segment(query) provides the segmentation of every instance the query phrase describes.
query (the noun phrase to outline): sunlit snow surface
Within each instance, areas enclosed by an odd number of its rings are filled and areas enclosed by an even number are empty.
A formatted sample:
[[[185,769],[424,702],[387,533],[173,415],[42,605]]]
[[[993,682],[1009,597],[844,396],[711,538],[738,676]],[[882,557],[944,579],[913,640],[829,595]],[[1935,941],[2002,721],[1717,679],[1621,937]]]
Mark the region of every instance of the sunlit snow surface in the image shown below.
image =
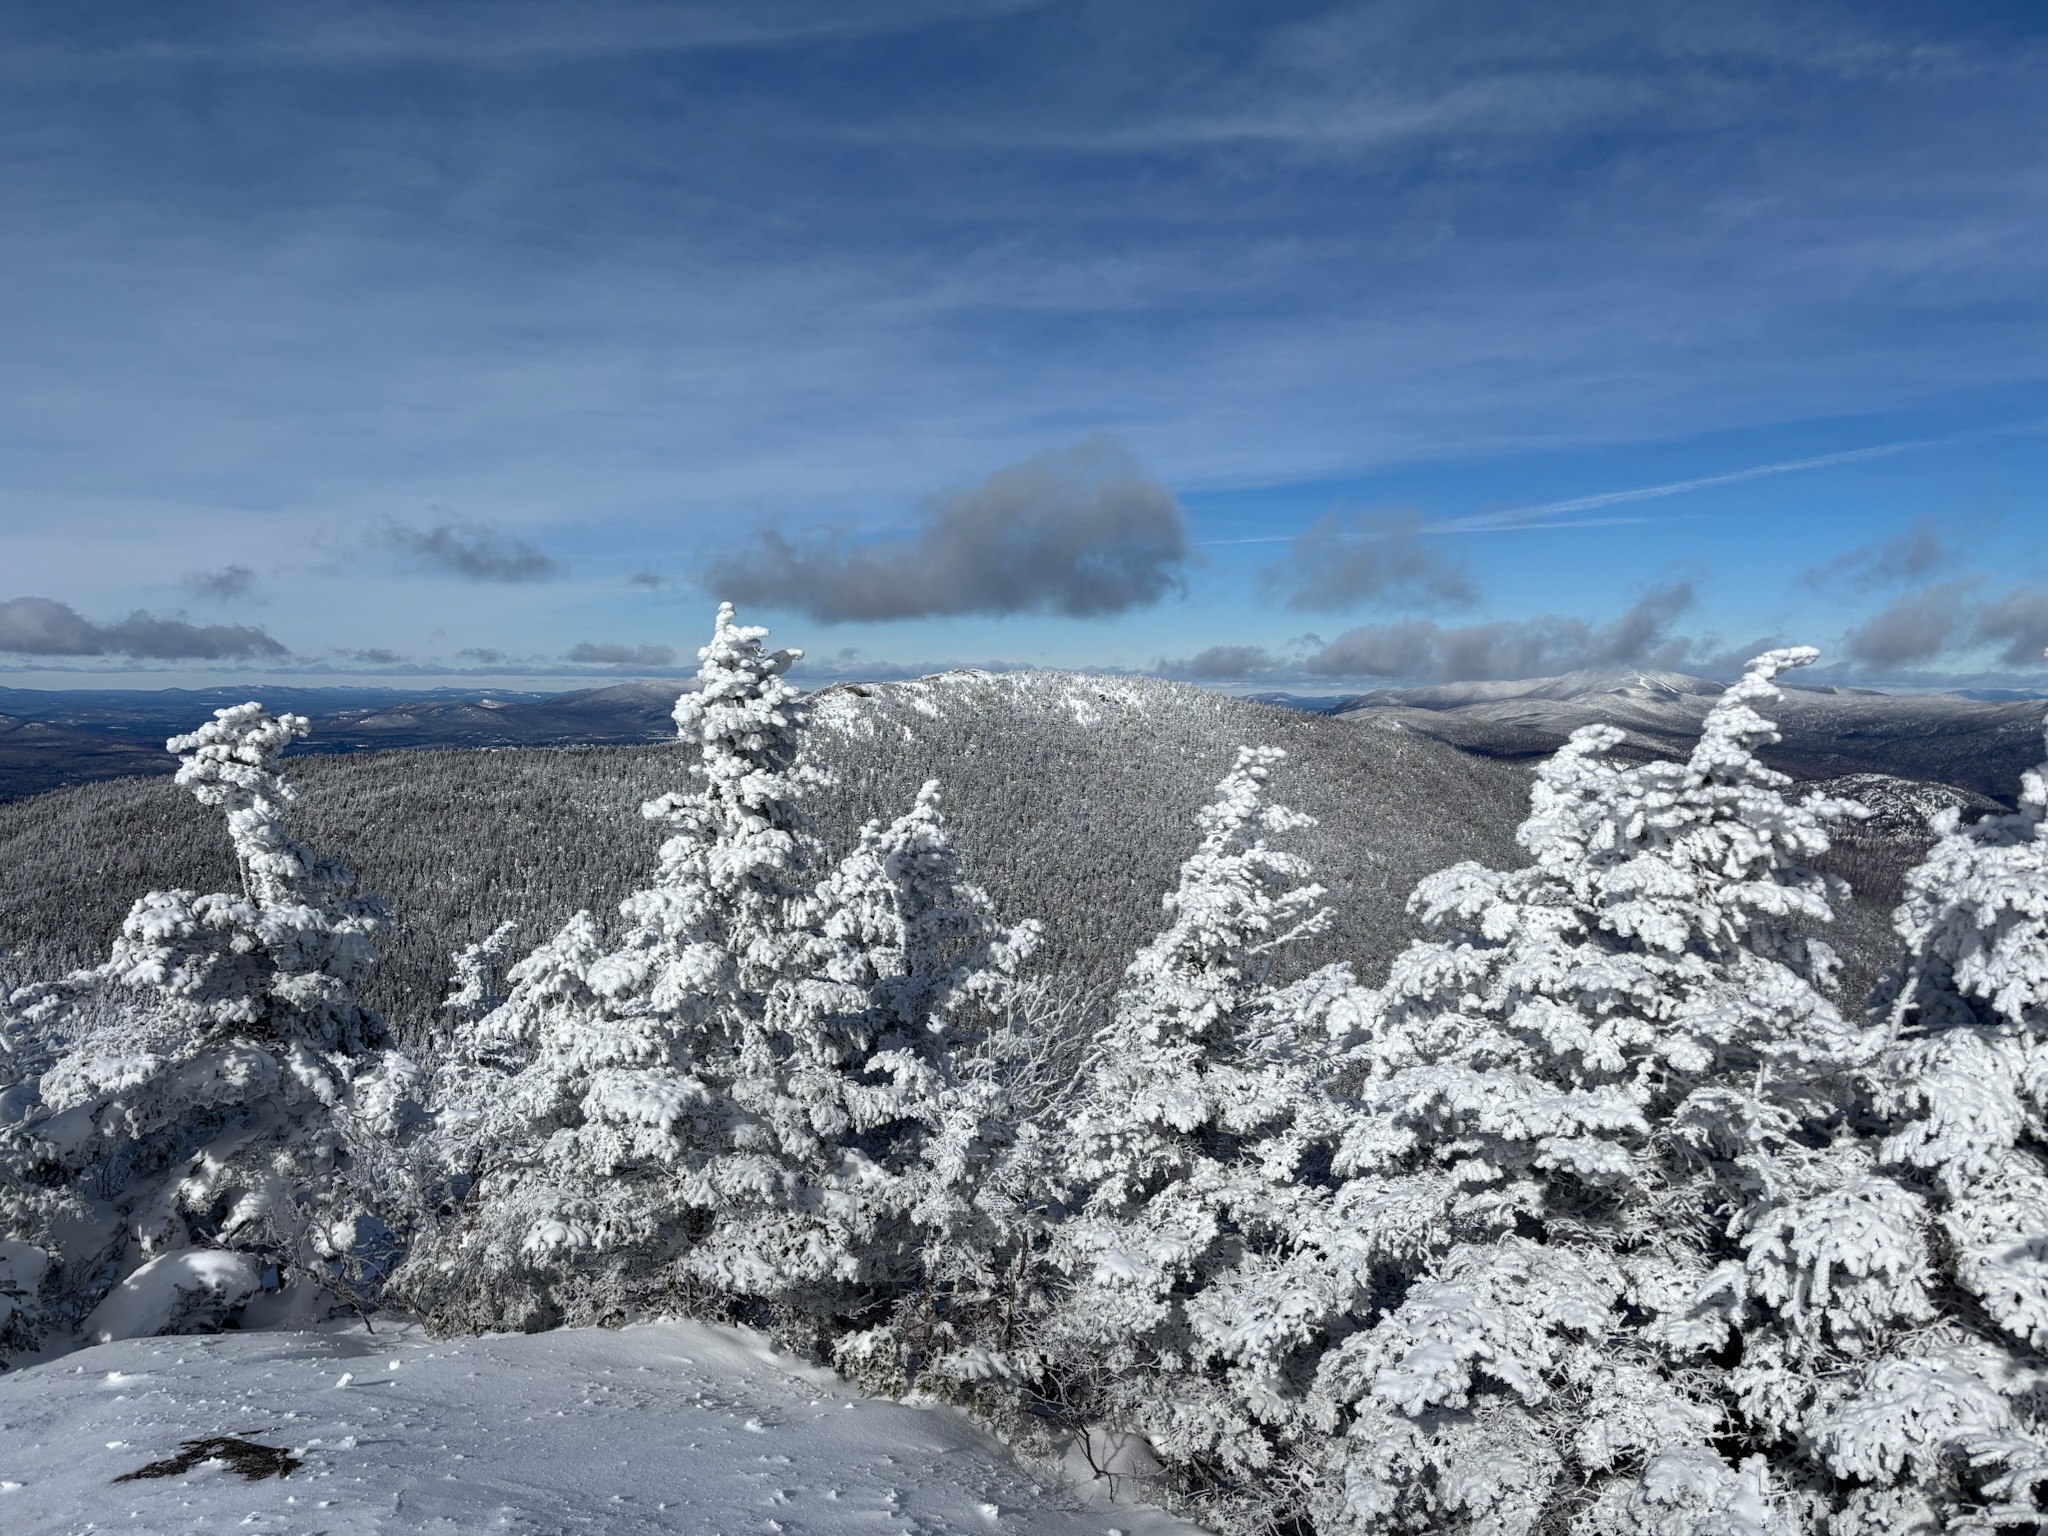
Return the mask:
[[[859,1398],[837,1377],[773,1352],[754,1334],[687,1322],[445,1341],[383,1327],[139,1339],[106,1344],[0,1376],[0,1529],[10,1536],[109,1529],[172,1533],[245,1529],[295,1533],[396,1531],[685,1532],[724,1536],[1090,1536],[1191,1533],[1193,1529],[1131,1504],[1085,1509],[1075,1492],[1027,1469],[953,1412]],[[304,1464],[287,1477],[252,1483],[217,1465],[161,1480],[115,1484],[115,1477],[176,1453],[184,1440],[235,1434],[298,1452]]]

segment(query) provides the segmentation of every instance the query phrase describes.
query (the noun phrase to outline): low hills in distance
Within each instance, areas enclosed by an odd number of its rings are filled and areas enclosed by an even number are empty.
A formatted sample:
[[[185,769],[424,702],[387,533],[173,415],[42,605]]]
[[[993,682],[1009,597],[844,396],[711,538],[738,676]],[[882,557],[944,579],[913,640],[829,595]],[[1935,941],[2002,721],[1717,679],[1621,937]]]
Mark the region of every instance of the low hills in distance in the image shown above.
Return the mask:
[[[167,736],[192,729],[214,709],[258,696],[271,710],[304,713],[314,724],[310,752],[335,753],[438,748],[603,745],[659,741],[671,734],[669,712],[682,683],[632,681],[556,694],[507,691],[422,691],[238,686],[203,690],[0,690],[0,804],[66,785],[170,771],[175,763],[161,748]],[[1396,728],[1471,752],[1512,761],[1545,756],[1581,725],[1609,722],[1627,732],[1623,755],[1677,757],[1687,752],[1723,683],[1680,673],[1622,670],[1518,681],[1463,683],[1325,697],[1276,693],[1252,694],[1249,701],[1369,726]],[[2042,701],[2033,698],[1900,693],[1789,684],[1780,727],[1786,739],[1763,756],[1800,780],[1872,772],[1944,783],[2008,804],[2023,770],[2040,760]]]
[[[635,681],[559,694],[451,690],[413,691],[244,685],[201,690],[0,690],[0,804],[59,787],[142,774],[170,773],[176,764],[162,747],[167,737],[191,730],[217,709],[257,698],[275,712],[296,711],[312,720],[314,736],[305,750],[328,753],[430,748],[582,745],[653,741],[673,732],[669,716],[681,683]]]
[[[1526,681],[1463,683],[1317,699],[1279,693],[1255,698],[1369,726],[1400,729],[1492,757],[1519,759],[1546,756],[1584,724],[1609,723],[1628,733],[1621,752],[1641,757],[1683,757],[1724,684],[1680,673],[1630,670],[1583,672]],[[2009,804],[2022,773],[2041,759],[2043,701],[2037,698],[1894,693],[1788,682],[1777,722],[1784,741],[1760,754],[1773,766],[1804,780],[1870,772],[1947,784]]]

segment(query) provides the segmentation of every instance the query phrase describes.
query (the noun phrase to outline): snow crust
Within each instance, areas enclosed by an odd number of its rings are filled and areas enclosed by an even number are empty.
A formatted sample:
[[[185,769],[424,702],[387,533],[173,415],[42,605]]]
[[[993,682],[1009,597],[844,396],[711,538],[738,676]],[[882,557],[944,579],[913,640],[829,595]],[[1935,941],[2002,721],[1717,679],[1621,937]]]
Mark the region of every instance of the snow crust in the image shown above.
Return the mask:
[[[17,1536],[117,1527],[166,1535],[237,1528],[290,1532],[654,1532],[831,1536],[1198,1536],[1197,1529],[1143,1506],[1059,1485],[1050,1474],[1031,1472],[953,1410],[857,1397],[837,1376],[777,1352],[748,1330],[685,1322],[434,1341],[416,1329],[366,1334],[361,1327],[120,1340],[0,1377],[0,1529]],[[180,1477],[115,1484],[114,1478],[177,1452],[183,1440],[230,1434],[293,1450],[304,1464],[285,1478],[250,1482],[209,1464]]]

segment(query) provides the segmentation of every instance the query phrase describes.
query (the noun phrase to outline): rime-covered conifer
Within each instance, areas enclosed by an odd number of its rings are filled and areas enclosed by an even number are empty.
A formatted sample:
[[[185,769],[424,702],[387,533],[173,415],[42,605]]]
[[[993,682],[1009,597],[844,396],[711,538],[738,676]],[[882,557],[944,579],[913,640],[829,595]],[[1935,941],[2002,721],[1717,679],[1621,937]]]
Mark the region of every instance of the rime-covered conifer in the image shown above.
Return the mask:
[[[481,1070],[455,1073],[457,1153],[448,1162],[472,1161],[450,1229],[421,1244],[410,1264],[405,1287],[449,1325],[589,1319],[673,1295],[724,1197],[715,1170],[760,1136],[730,1092],[733,1072],[763,1038],[768,1000],[803,947],[799,930],[814,845],[798,801],[813,774],[798,763],[804,704],[784,676],[801,652],[764,650],[765,629],[738,626],[730,604],[720,608],[711,642],[700,650],[699,687],[680,696],[673,713],[695,785],[646,802],[642,815],[669,828],[654,881],[622,902],[623,935],[607,946],[586,913],[511,969],[504,1003],[458,1030],[457,1056]]]
[[[851,1336],[841,1352],[873,1376],[878,1350],[888,1366],[881,1378],[890,1386],[944,1386],[1015,1429],[1019,1424],[1017,1389],[1042,1373],[1042,1333],[1062,1283],[1051,1250],[1067,1194],[1063,1154],[1066,1117],[1074,1106],[1088,996],[1052,978],[1032,977],[980,993],[973,1008],[983,1021],[955,1033],[908,1185],[918,1268],[914,1288],[885,1330]]]
[[[889,1323],[848,1340],[841,1356],[870,1378],[905,1384],[929,1377],[960,1382],[1003,1373],[1036,1256],[1052,1156],[1029,1114],[1043,1085],[1035,1074],[1052,1042],[1020,1035],[1025,1020],[1045,1026],[1043,987],[1019,986],[1018,971],[1040,942],[1037,923],[1002,924],[985,892],[966,879],[932,780],[921,788],[911,809],[886,827],[874,821],[819,891],[816,910],[825,974],[853,991],[858,1003],[792,1053],[791,1098],[808,1105],[813,1134],[830,1126],[840,1141],[833,1181],[848,1187],[837,1203],[862,1216],[860,1279],[906,1297]]]
[[[1846,803],[1787,798],[1787,781],[1754,755],[1776,735],[1755,706],[1777,696],[1773,676],[1816,655],[1796,649],[1762,655],[1712,709],[1689,761],[1622,767],[1607,757],[1620,732],[1587,727],[1541,769],[1520,838],[1534,862],[1508,874],[1463,864],[1422,882],[1410,908],[1434,934],[1400,957],[1353,1050],[1350,1090],[1362,1114],[1337,1159],[1336,1215],[1355,1235],[1343,1259],[1360,1292],[1381,1297],[1371,1322],[1322,1356],[1311,1422],[1339,1438],[1318,1523],[1331,1530],[1723,1530],[1797,1528],[1832,1497],[1794,1454],[1822,1381],[1843,1357],[1876,1349],[1935,1315],[1918,1197],[1886,1176],[1848,1121],[1853,1076],[1871,1049],[1825,997],[1834,957],[1813,933],[1837,892],[1812,866]]]
[[[449,994],[442,1003],[442,1010],[451,1016],[457,1027],[471,1026],[503,1004],[502,978],[505,960],[518,926],[515,922],[507,921],[500,924],[485,938],[458,951],[453,960]]]
[[[415,1258],[409,1284],[448,1321],[592,1316],[709,1294],[828,1316],[852,1295],[893,1278],[874,1264],[885,1250],[899,1272],[918,1246],[908,1227],[923,1139],[947,1091],[953,1019],[997,998],[1032,938],[996,925],[984,894],[961,879],[932,785],[893,826],[871,825],[845,861],[827,873],[799,801],[818,775],[800,760],[806,707],[783,676],[798,653],[763,650],[764,629],[738,627],[728,605],[702,658],[698,687],[676,705],[679,737],[697,751],[695,788],[650,801],[643,813],[671,827],[654,884],[623,902],[624,936],[606,947],[586,914],[509,971],[505,1001],[463,1025],[443,1088],[445,1164],[465,1188],[455,1223]]]
[[[1272,977],[1284,947],[1317,932],[1329,919],[1305,860],[1272,842],[1313,823],[1264,797],[1278,749],[1245,747],[1200,818],[1202,838],[1164,901],[1170,924],[1138,952],[1095,1047],[1071,1135],[1068,1175],[1082,1202],[1058,1237],[1073,1289],[1048,1331],[1084,1409],[1123,1431],[1137,1431],[1212,1504],[1210,1515],[1229,1524],[1235,1505],[1283,1500],[1288,1472],[1275,1467],[1275,1441],[1267,1426],[1278,1401],[1303,1385],[1285,1378],[1287,1349],[1248,1347],[1247,1333],[1290,1330],[1291,1320],[1273,1315],[1304,1248],[1325,1226],[1326,1191],[1308,1177],[1305,1159],[1335,1128],[1316,1088],[1322,1072],[1314,1046],[1332,1009],[1351,993],[1348,970],[1333,966],[1283,988]]]
[[[2017,810],[1963,825],[1952,808],[1936,817],[1937,842],[1908,878],[1894,922],[1901,946],[1898,962],[1872,999],[1872,1018],[1893,1044],[1870,1076],[1885,1132],[1881,1156],[1929,1202],[1941,1240],[1933,1245],[1946,1294],[1969,1298],[1908,1348],[1868,1362],[1815,1414],[1814,1436],[1829,1466],[1886,1491],[1895,1506],[1934,1519],[2031,1527],[2048,1512],[2048,1418],[2041,1397],[2048,1346],[2048,761],[2024,775]]]
[[[47,1321],[83,1325],[88,1337],[212,1326],[263,1286],[297,1282],[346,1293],[384,1229],[364,1205],[353,1164],[401,1115],[412,1073],[396,1053],[381,1053],[383,1022],[360,1002],[384,909],[338,860],[315,853],[289,835],[285,816],[298,793],[276,766],[281,752],[308,729],[300,716],[272,716],[255,703],[220,710],[205,727],[167,743],[182,759],[176,782],[225,814],[242,887],[234,892],[152,891],[136,902],[106,963],[14,998],[12,1033],[39,1039],[42,1056],[20,1117],[3,1131],[0,1219],[11,1242],[37,1244],[46,1254]]]
[[[901,1222],[911,1195],[905,1178],[949,1076],[948,1016],[1001,982],[1014,967],[1011,938],[995,922],[985,895],[963,881],[939,807],[938,786],[927,782],[912,809],[886,827],[869,822],[859,843],[819,885],[804,910],[790,966],[767,997],[759,1028],[745,1032],[731,1075],[732,1099],[749,1116],[734,1147],[713,1164],[709,1175],[723,1196],[714,1227],[692,1262],[695,1273],[721,1288],[830,1308],[829,1295],[886,1279],[871,1264],[884,1228]],[[901,1253],[907,1245],[900,1230],[889,1246]]]

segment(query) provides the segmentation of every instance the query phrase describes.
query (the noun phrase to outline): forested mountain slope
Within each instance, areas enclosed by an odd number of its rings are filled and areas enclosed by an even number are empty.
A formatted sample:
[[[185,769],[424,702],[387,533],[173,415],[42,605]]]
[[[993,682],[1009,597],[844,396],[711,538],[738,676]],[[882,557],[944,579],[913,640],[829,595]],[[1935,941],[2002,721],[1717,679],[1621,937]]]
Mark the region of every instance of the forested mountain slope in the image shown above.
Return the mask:
[[[862,821],[899,813],[926,777],[938,777],[966,859],[1007,918],[1038,917],[1047,925],[1047,962],[1105,984],[1121,971],[1193,841],[1193,816],[1242,743],[1276,744],[1291,754],[1275,778],[1283,797],[1319,820],[1298,842],[1333,895],[1337,923],[1298,957],[1304,967],[1343,957],[1375,977],[1408,936],[1403,904],[1419,877],[1464,858],[1509,866],[1522,862],[1511,837],[1527,803],[1528,767],[1352,717],[1308,715],[1158,680],[959,672],[910,683],[840,686],[822,693],[815,751],[837,780],[813,804],[828,848],[849,847]],[[636,814],[641,802],[678,785],[687,764],[677,748],[668,744],[533,750],[470,750],[294,757],[294,775],[308,791],[297,818],[312,842],[346,851],[367,884],[392,903],[396,917],[370,999],[414,1039],[443,994],[451,954],[508,918],[520,922],[523,948],[584,906],[608,921],[618,901],[652,866],[658,837]],[[0,808],[0,967],[43,975],[102,956],[138,889],[232,882],[231,854],[216,825],[166,779],[132,779],[62,790]],[[1846,993],[1867,985],[1882,961],[1898,879],[1928,844],[1919,815],[1946,803],[1988,809],[1982,798],[1865,775],[1838,787],[1886,801],[1891,813],[1867,829],[1846,829],[1836,861],[1859,889],[1836,937],[1849,958]]]
[[[1404,940],[1403,902],[1419,876],[1462,858],[1514,861],[1512,833],[1526,797],[1527,771],[1427,740],[1254,704],[1175,683],[1055,675],[954,673],[916,683],[834,688],[822,697],[815,750],[837,779],[812,805],[828,849],[849,847],[862,821],[903,811],[924,778],[938,777],[967,862],[1008,917],[1038,916],[1047,924],[1047,961],[1107,983],[1158,920],[1159,902],[1194,839],[1194,816],[1243,742],[1279,745],[1291,754],[1276,780],[1289,800],[1322,822],[1299,843],[1334,894],[1340,922],[1300,963],[1345,956],[1375,970]],[[619,899],[652,869],[659,837],[637,814],[641,802],[683,783],[688,761],[675,745],[293,757],[293,773],[307,793],[295,820],[310,841],[346,851],[366,884],[391,902],[395,918],[370,999],[411,1037],[442,997],[450,955],[508,918],[520,921],[523,948],[584,906],[608,921]],[[138,889],[232,884],[230,853],[218,827],[166,779],[87,785],[0,807],[0,943],[20,970],[46,974],[102,955]]]
[[[98,737],[88,732],[0,711],[0,805],[58,786],[164,771],[172,760],[160,750],[160,740],[169,732],[157,732],[158,741],[143,745],[131,740]]]

